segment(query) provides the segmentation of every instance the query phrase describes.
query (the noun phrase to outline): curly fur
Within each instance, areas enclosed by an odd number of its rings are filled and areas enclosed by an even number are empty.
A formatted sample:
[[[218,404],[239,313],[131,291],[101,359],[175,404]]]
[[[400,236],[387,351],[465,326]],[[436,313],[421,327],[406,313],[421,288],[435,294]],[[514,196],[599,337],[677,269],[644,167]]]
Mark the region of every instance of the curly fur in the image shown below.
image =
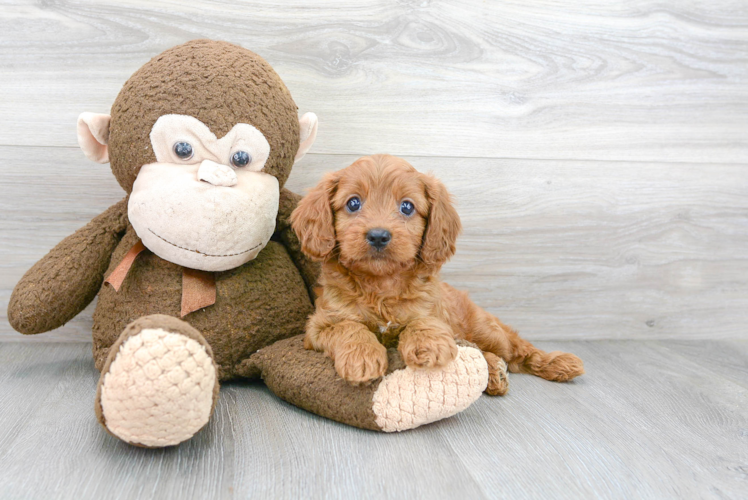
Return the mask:
[[[396,345],[406,365],[417,368],[442,367],[453,360],[457,353],[456,339],[464,339],[474,343],[483,351],[491,371],[487,393],[504,394],[507,389],[505,366],[511,371],[530,373],[552,381],[567,381],[584,373],[582,361],[570,353],[541,351],[523,339],[511,328],[473,303],[465,292],[458,291],[439,279],[439,270],[454,254],[461,223],[450,196],[443,184],[433,176],[420,173],[404,160],[387,154],[361,158],[345,169],[328,174],[299,204],[291,218],[304,252],[323,263],[320,283],[324,289],[316,304],[316,310],[307,323],[305,348],[324,352],[334,360],[337,372],[351,383],[367,383],[382,376],[387,368],[386,347]],[[377,250],[366,242],[366,233],[373,228],[385,229],[391,233],[391,240],[384,250]],[[409,217],[399,212],[400,203],[407,198],[417,209]],[[346,202],[354,196],[361,198],[362,208],[352,214],[346,208]]]

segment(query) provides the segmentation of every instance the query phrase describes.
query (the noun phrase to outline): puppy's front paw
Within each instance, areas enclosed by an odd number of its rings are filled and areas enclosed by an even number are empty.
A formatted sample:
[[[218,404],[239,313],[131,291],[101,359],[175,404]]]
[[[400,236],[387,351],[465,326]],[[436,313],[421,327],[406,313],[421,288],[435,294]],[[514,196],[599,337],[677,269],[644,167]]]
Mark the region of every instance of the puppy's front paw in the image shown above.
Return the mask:
[[[415,368],[433,368],[445,366],[456,358],[458,351],[454,338],[446,332],[442,332],[433,330],[424,329],[422,330],[412,330],[402,337],[399,344],[399,350],[404,361],[409,366]]]
[[[349,382],[356,384],[364,384],[381,377],[385,374],[388,365],[386,348],[382,345],[376,342],[363,342],[359,343],[353,343],[335,351],[335,368],[337,372],[341,377]]]

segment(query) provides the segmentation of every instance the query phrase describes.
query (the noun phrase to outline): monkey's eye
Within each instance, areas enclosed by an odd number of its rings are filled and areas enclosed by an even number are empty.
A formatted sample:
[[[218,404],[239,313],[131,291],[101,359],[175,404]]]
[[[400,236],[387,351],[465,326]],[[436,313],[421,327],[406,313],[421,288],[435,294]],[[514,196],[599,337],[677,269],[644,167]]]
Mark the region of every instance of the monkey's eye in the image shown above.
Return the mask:
[[[360,210],[362,205],[361,200],[357,197],[351,197],[346,203],[346,207],[349,212],[352,213],[356,212]]]
[[[412,215],[414,213],[415,209],[413,203],[407,200],[403,200],[405,201],[402,201],[400,207],[400,211],[403,215],[408,216]]]
[[[250,154],[244,151],[236,151],[231,158],[231,162],[235,167],[240,168],[246,166],[253,160]]]
[[[176,142],[173,148],[174,152],[180,159],[185,160],[192,158],[193,154],[193,148],[189,143],[185,142]]]

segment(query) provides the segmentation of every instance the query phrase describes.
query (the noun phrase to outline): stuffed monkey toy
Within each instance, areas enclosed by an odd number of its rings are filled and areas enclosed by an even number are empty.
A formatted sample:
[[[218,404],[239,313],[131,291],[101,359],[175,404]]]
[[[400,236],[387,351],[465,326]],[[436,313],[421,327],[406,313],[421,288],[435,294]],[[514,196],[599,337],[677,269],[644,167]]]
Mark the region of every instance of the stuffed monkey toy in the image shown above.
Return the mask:
[[[10,325],[23,334],[37,334],[60,327],[80,312],[99,294],[93,318],[93,356],[100,375],[95,402],[96,416],[109,433],[126,442],[145,447],[173,446],[190,438],[208,423],[217,401],[220,381],[243,377],[260,378],[282,399],[323,416],[362,428],[386,431],[404,430],[453,415],[470,405],[487,386],[487,367],[479,350],[465,346],[454,364],[432,373],[405,368],[393,349],[388,373],[370,386],[354,387],[338,377],[330,360],[317,352],[303,349],[304,322],[313,310],[313,292],[319,268],[304,256],[288,220],[300,197],[282,188],[294,164],[309,150],[317,134],[317,117],[311,112],[300,117],[288,89],[266,61],[246,49],[224,42],[197,39],[168,50],[149,61],[126,82],[111,108],[111,115],[84,113],[78,118],[78,141],[87,158],[107,163],[127,196],[57,245],[25,274],[12,293],[8,310]]]

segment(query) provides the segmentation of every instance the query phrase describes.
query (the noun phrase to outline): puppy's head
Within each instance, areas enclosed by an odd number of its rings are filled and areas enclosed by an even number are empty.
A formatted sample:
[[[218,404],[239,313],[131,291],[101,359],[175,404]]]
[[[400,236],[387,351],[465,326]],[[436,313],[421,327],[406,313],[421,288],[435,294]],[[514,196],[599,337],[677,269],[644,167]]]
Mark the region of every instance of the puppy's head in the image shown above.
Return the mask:
[[[302,250],[317,261],[335,257],[345,267],[357,272],[378,275],[385,275],[419,266],[431,271],[437,270],[454,254],[456,239],[461,229],[459,217],[443,184],[432,176],[420,173],[404,160],[388,155],[377,155],[361,158],[345,169],[327,174],[319,184],[303,198],[292,215],[292,225],[301,242]]]

